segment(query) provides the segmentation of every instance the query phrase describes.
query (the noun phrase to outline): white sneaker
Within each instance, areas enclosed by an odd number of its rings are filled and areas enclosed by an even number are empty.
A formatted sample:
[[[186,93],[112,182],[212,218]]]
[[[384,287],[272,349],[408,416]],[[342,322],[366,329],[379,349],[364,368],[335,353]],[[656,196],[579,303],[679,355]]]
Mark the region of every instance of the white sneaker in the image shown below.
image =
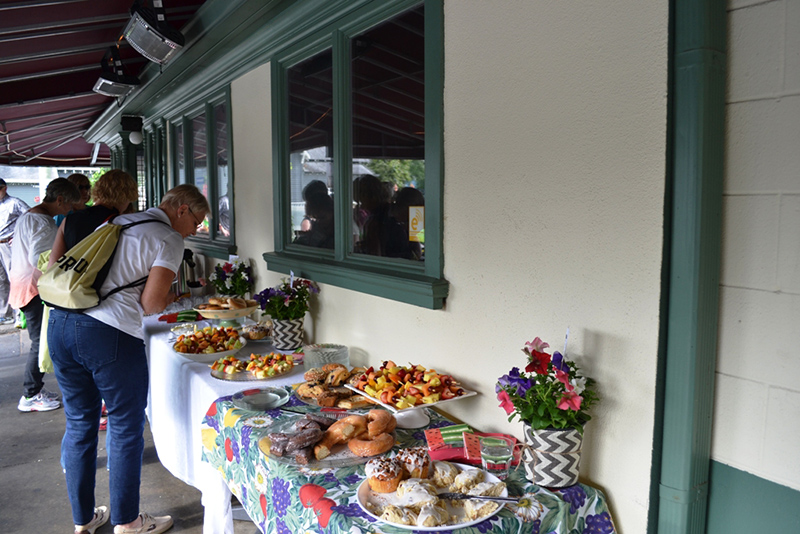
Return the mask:
[[[40,391],[43,397],[44,397],[51,400],[58,401],[60,400],[60,397],[58,393],[52,392],[43,387]]]
[[[41,392],[30,398],[23,396],[21,397],[18,406],[18,410],[22,412],[49,411],[57,409],[61,407],[61,403],[56,400],[52,400],[46,397]]]
[[[120,525],[116,525],[114,528],[114,534],[160,534],[172,527],[173,523],[171,516],[153,517],[143,511],[140,515],[142,522],[142,526],[137,528],[125,528]]]

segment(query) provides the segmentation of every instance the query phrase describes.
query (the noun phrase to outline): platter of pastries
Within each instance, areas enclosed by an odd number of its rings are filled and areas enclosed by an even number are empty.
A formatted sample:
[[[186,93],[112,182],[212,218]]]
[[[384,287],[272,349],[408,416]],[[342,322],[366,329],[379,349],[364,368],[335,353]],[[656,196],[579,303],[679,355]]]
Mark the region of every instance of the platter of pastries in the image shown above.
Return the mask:
[[[291,372],[295,365],[293,354],[272,353],[258,354],[252,353],[247,360],[237,358],[231,355],[219,358],[211,364],[211,376],[220,380],[237,381],[251,381],[272,379]]]
[[[296,417],[282,417],[259,442],[259,448],[268,457],[278,462],[294,465],[312,465],[320,467],[338,467],[362,464],[377,456],[381,456],[391,450],[395,443],[395,433],[396,422],[393,414],[381,409],[374,409],[365,414],[344,412],[331,415],[316,413],[309,413]]]
[[[371,399],[365,397],[358,392],[346,387],[359,379],[366,369],[362,367],[349,368],[339,363],[331,363],[319,368],[308,369],[304,374],[304,382],[299,384],[295,390],[295,396],[304,403],[316,406],[341,408],[347,410],[354,410],[375,407]]]
[[[452,375],[440,373],[420,365],[397,366],[393,361],[385,361],[378,369],[371,367],[364,370],[361,375],[350,381],[344,386],[352,391],[370,398],[374,402],[396,413],[403,410],[435,405],[447,401],[473,396],[478,393],[464,389]]]
[[[194,310],[207,319],[212,319],[229,320],[244,317],[251,314],[257,307],[257,301],[240,298],[230,297],[212,297],[205,303],[197,305]]]
[[[444,498],[445,493],[454,492],[477,496],[508,497],[508,492],[505,483],[480,468],[443,461],[432,461],[424,447],[400,449],[394,457],[383,457],[370,460],[365,465],[366,478],[358,488],[357,496],[359,505],[373,519],[404,529],[419,531],[438,531],[471,526],[497,514],[503,505],[494,501],[473,499],[455,500]]]

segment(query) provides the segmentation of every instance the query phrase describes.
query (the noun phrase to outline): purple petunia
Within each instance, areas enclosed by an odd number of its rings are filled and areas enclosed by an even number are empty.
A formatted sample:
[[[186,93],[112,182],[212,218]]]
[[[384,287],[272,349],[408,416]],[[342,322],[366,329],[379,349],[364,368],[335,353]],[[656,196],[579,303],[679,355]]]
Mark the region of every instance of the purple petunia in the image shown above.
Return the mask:
[[[557,351],[553,353],[552,361],[553,367],[567,373],[570,371],[569,367],[564,360],[563,355]]]
[[[496,393],[499,393],[501,389],[504,389],[508,387],[513,387],[517,395],[521,397],[524,397],[527,391],[535,384],[534,380],[520,376],[520,369],[514,366],[509,373],[499,378],[496,387]]]

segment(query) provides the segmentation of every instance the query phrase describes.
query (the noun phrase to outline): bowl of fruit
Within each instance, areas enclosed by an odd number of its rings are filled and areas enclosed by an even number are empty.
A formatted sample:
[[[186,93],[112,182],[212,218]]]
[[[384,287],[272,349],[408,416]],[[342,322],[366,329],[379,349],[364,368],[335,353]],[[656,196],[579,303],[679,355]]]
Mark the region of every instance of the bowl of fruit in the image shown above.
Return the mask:
[[[210,366],[212,376],[221,380],[240,381],[268,380],[291,372],[295,365],[294,359],[291,354],[270,353],[262,355],[256,354],[251,354],[248,360],[243,360],[230,356],[219,358]]]
[[[199,362],[210,363],[220,358],[233,355],[246,346],[247,341],[241,337],[235,328],[215,328],[210,326],[197,330],[190,334],[179,335],[173,346],[173,350],[180,355]]]

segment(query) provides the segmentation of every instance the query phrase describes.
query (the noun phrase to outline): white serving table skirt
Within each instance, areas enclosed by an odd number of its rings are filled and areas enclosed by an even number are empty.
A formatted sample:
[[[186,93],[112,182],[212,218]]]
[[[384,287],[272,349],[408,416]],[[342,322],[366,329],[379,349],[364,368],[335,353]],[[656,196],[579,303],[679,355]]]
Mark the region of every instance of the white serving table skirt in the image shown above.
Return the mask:
[[[143,324],[149,367],[150,384],[146,411],[157,454],[164,467],[177,478],[201,491],[204,509],[204,534],[234,534],[230,503],[232,494],[221,476],[208,464],[201,461],[201,424],[207,410],[217,398],[255,387],[288,385],[302,381],[303,367],[299,366],[287,375],[265,381],[243,382],[225,381],[213,378],[210,373],[209,364],[196,362],[173,351],[170,328],[175,325],[157,321],[157,315],[144,318]],[[237,355],[241,357],[252,353],[268,353],[275,350],[269,343],[251,342]]]

